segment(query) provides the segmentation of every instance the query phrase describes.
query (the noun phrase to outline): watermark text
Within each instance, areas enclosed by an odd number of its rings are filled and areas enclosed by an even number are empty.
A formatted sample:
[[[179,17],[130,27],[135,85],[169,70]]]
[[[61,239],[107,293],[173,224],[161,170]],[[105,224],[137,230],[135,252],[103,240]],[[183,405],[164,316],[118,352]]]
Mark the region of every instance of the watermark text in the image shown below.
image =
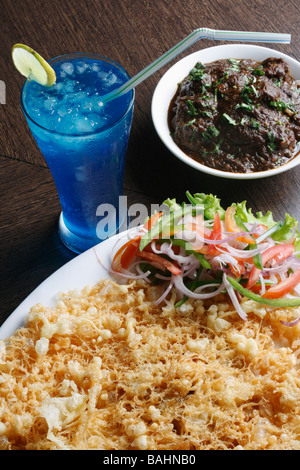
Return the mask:
[[[190,205],[171,207],[165,204],[151,204],[149,209],[144,204],[136,203],[128,207],[127,202],[127,196],[119,196],[119,203],[117,207],[111,204],[102,204],[97,207],[96,215],[99,220],[97,224],[96,231],[97,236],[100,240],[104,240],[117,233],[128,231],[128,238],[134,237],[136,233],[133,229],[143,226],[148,219],[154,214],[162,212],[169,217],[167,223],[165,224],[163,233],[167,239],[172,235],[181,234],[185,230],[185,239],[191,242],[195,240],[195,221],[192,217],[196,214],[201,217],[203,213],[203,208]],[[192,239],[189,240],[189,234]],[[199,220],[199,226],[201,225]]]

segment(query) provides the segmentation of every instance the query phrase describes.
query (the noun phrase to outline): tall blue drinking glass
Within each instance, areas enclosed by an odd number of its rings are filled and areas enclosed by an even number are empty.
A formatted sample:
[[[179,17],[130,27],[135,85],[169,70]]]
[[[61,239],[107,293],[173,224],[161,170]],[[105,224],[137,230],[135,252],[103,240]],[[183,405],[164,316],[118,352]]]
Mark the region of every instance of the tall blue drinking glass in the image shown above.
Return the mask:
[[[62,209],[59,220],[59,235],[64,244],[73,251],[79,253],[84,251],[117,232],[122,222],[119,210],[119,198],[122,193],[124,164],[132,122],[134,103],[134,90],[105,104],[101,100],[101,96],[119,86],[129,79],[127,72],[117,63],[107,58],[92,54],[68,54],[48,61],[56,72],[57,81],[51,88],[44,87],[31,80],[27,79],[22,90],[21,101],[23,111],[33,136],[52,174],[56,186]]]

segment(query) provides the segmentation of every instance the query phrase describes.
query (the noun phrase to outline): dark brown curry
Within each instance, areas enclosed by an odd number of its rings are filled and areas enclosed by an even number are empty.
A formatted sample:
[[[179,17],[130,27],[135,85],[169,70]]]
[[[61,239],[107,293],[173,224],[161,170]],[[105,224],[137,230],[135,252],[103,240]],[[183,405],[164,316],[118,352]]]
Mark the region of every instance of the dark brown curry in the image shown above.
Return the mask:
[[[282,58],[269,58],[262,62],[246,59],[223,59],[204,65],[198,62],[186,78],[180,83],[169,109],[169,127],[175,143],[188,155],[204,165],[224,171],[245,173],[263,171],[280,166],[290,160],[295,154],[300,136],[300,87],[290,75],[288,64]]]

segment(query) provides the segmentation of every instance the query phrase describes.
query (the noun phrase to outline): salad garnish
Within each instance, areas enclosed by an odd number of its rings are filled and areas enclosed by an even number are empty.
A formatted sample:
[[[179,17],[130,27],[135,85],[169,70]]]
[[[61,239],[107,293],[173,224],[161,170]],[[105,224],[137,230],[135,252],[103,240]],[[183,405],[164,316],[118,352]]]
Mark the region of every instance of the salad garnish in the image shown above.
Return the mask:
[[[287,213],[283,222],[276,222],[271,212],[253,214],[244,201],[240,203],[234,203],[225,209],[220,205],[220,199],[211,194],[198,193],[192,194],[186,191],[188,203],[177,204],[176,199],[166,199],[163,204],[164,210],[154,213],[145,223],[143,227],[139,227],[134,235],[114,253],[110,272],[129,278],[143,278],[152,283],[163,282],[166,288],[156,304],[165,301],[171,289],[175,288],[178,296],[176,307],[180,306],[188,299],[211,299],[221,293],[227,293],[240,317],[246,321],[247,316],[242,307],[241,296],[267,306],[280,308],[300,306],[300,237],[297,221]],[[300,320],[296,319],[282,324],[293,326]]]

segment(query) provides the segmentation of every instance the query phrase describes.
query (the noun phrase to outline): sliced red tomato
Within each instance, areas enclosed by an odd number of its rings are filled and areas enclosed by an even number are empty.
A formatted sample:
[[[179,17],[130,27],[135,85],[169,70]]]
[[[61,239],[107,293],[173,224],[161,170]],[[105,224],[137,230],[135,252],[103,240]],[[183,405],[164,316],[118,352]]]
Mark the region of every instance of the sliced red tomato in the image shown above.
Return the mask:
[[[261,255],[263,265],[265,265],[267,261],[273,259],[278,263],[284,260],[293,254],[295,250],[295,246],[293,245],[284,244],[280,244],[269,248],[269,249],[265,250]]]
[[[295,250],[295,245],[280,244],[282,245],[275,245],[269,248],[262,253],[261,256],[262,265],[265,266],[266,263],[271,260],[274,259],[275,262],[278,263],[286,259],[293,254]],[[257,281],[261,272],[261,270],[254,266],[253,267],[248,278],[247,289],[251,288]]]
[[[154,214],[145,222],[145,223],[143,227],[145,230],[149,231],[161,217],[163,214],[163,212],[158,212]],[[142,233],[141,235],[143,235]]]
[[[220,216],[218,212],[216,212],[214,216],[214,222],[212,230],[209,238],[210,238],[211,241],[216,241],[221,239],[222,237],[222,229]],[[218,247],[217,243],[215,244],[209,244],[207,250],[207,254],[215,255],[219,253],[218,252],[217,247]]]
[[[138,257],[142,258],[154,263],[160,267],[165,270],[169,270],[172,274],[177,275],[181,273],[181,269],[174,263],[166,259],[155,253],[152,253],[144,250],[142,251],[138,251],[137,254]]]
[[[112,269],[119,272],[123,269],[127,269],[130,265],[136,255],[139,248],[139,244],[141,239],[144,234],[144,231],[142,231],[136,236],[130,240],[126,243],[118,250],[113,259],[112,264]],[[163,214],[161,211],[152,215],[144,225],[143,228],[148,231],[150,230]]]
[[[297,270],[285,280],[274,286],[273,286],[266,291],[262,296],[262,297],[267,298],[271,298],[273,299],[280,298],[290,293],[300,282],[300,269],[298,270]]]
[[[112,269],[115,271],[119,272],[123,269],[127,269],[134,258],[138,250],[140,240],[141,236],[137,236],[123,245],[117,252],[114,257],[112,263]]]
[[[234,216],[236,212],[236,208],[233,206],[231,206],[226,209],[225,216],[225,223],[228,230],[233,233],[239,233],[243,231],[237,224],[235,220]],[[237,236],[237,240],[249,244],[255,244],[255,240],[249,235],[243,235],[238,237]]]

